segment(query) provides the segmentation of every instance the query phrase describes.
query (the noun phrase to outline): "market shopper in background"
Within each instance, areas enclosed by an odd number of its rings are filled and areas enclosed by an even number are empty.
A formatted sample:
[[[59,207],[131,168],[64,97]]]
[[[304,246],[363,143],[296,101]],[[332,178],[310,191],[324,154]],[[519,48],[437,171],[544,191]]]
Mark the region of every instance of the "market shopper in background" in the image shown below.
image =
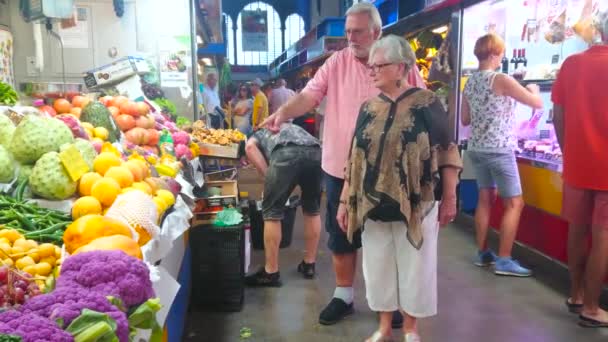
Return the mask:
[[[224,119],[214,111],[217,107],[221,108],[221,104],[217,86],[218,81],[216,73],[209,73],[206,78],[206,82],[202,94],[202,102],[204,110],[207,115],[207,123],[210,127],[217,128],[221,127],[221,121]]]
[[[505,51],[504,43],[500,37],[494,34],[489,34],[477,39],[474,52],[479,61],[479,69],[470,76],[465,87],[461,113],[462,125],[472,125],[472,134],[469,140],[467,153],[472,162],[476,176],[479,189],[479,198],[475,214],[475,225],[478,250],[474,264],[482,267],[494,264],[495,274],[500,275],[526,277],[533,273],[511,258],[511,252],[516,236],[520,217],[524,204],[515,153],[517,146],[515,127],[514,100],[537,109],[542,108],[543,104],[537,85],[531,84],[524,88],[513,78],[495,71],[500,67]],[[504,212],[500,227],[500,243],[497,257],[487,246],[487,239],[491,210],[496,198],[496,187],[503,201]]]
[[[568,261],[571,278],[571,291],[566,303],[569,311],[580,314],[580,324],[589,327],[608,327],[608,312],[599,308],[599,299],[608,268],[608,161],[606,149],[608,145],[608,103],[605,96],[605,88],[599,85],[608,84],[608,12],[598,14],[596,25],[603,41],[584,52],[571,56],[565,60],[553,86],[552,100],[554,104],[554,125],[559,144],[563,153],[563,204],[562,215],[570,223],[568,243]],[[593,243],[588,255],[588,242],[590,236]]]
[[[374,85],[381,91],[380,95],[364,103],[358,117],[338,210],[337,221],[351,242],[355,233],[362,231],[363,268],[368,302],[371,309],[380,313],[380,328],[366,341],[373,342],[392,340],[392,315],[395,310],[401,310],[405,318],[403,331],[406,342],[420,341],[417,329],[417,319],[437,315],[437,245],[439,225],[447,225],[456,216],[456,187],[462,163],[459,152],[450,132],[448,116],[441,102],[433,92],[411,86],[405,77],[417,60],[406,39],[391,35],[375,43],[371,50],[369,59]],[[439,180],[442,188],[442,202],[438,206],[434,191]]]
[[[275,112],[290,99],[296,95],[294,91],[286,87],[287,83],[284,79],[279,79],[277,82],[277,88],[273,89],[270,96],[269,101],[270,110],[273,114]]]
[[[374,87],[367,63],[370,49],[374,42],[380,38],[382,23],[378,10],[372,3],[360,2],[352,6],[346,13],[345,29],[349,47],[333,54],[316,73],[303,90],[275,112],[263,124],[273,131],[278,131],[282,123],[311,111],[326,97],[327,102],[324,123],[322,167],[325,173],[325,187],[327,198],[327,209],[325,226],[329,236],[328,245],[333,254],[333,263],[336,274],[336,288],[331,301],[322,311],[319,318],[320,323],[326,325],[334,324],[353,313],[354,290],[353,286],[357,264],[357,251],[361,246],[361,237],[359,232],[354,235],[352,241],[348,240],[345,233],[340,229],[336,219],[340,198],[340,194],[344,184],[344,169],[348,158],[351,141],[360,107],[367,100],[378,95],[379,90]],[[419,87],[425,87],[416,67],[412,69],[408,75],[409,83]],[[393,326],[397,328],[402,326],[404,320],[399,312],[395,312]]]
[[[245,83],[240,85],[239,89],[237,94],[233,100],[232,109],[233,107],[233,128],[237,129],[248,136],[251,133],[252,129],[251,121],[253,109],[253,100],[251,90],[249,86]]]
[[[258,78],[253,81],[251,87],[253,97],[254,95],[252,118],[252,125],[254,130],[258,129],[260,123],[261,123],[268,117],[269,109],[268,101],[267,97],[261,89],[264,84],[262,80]]]
[[[306,279],[312,279],[315,274],[315,263],[321,227],[320,208],[322,174],[321,167],[321,148],[318,140],[297,125],[286,123],[281,126],[280,131],[276,134],[266,129],[260,129],[249,139],[246,145],[246,153],[249,160],[265,178],[263,202],[265,266],[245,278],[246,284],[250,286],[269,286],[274,287],[281,286],[278,258],[279,248],[281,237],[281,223],[285,209],[285,204],[295,187],[299,185],[302,191],[302,206],[304,217],[306,248],[304,259],[298,266],[298,270]]]

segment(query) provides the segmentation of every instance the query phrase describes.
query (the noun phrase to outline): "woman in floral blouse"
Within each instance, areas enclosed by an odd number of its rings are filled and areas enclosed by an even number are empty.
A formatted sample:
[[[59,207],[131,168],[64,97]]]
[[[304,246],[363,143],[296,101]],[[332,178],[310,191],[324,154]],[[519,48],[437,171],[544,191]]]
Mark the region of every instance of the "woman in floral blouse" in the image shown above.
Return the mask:
[[[435,315],[437,310],[436,277],[438,227],[452,221],[456,213],[456,187],[462,163],[448,127],[448,117],[440,101],[433,92],[412,87],[406,80],[406,75],[415,62],[415,57],[408,43],[398,36],[388,36],[377,42],[372,49],[369,58],[370,70],[376,87],[381,90],[381,94],[363,104],[357,122],[338,213],[338,222],[351,240],[355,231],[362,229],[363,267],[368,302],[371,309],[380,313],[380,327],[367,341],[391,341],[391,320],[393,311],[401,310],[405,318],[403,330],[406,342],[420,341],[416,326],[416,319]],[[440,196],[442,201],[437,205]]]

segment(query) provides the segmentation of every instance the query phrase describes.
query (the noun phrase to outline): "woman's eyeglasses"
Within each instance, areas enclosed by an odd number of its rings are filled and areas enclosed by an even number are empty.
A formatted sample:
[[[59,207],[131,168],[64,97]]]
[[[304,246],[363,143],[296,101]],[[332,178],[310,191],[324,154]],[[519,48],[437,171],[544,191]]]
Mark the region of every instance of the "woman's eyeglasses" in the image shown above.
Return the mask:
[[[369,65],[369,67],[373,72],[377,72],[381,69],[387,66],[394,64],[395,63],[385,63],[381,64],[375,64]]]

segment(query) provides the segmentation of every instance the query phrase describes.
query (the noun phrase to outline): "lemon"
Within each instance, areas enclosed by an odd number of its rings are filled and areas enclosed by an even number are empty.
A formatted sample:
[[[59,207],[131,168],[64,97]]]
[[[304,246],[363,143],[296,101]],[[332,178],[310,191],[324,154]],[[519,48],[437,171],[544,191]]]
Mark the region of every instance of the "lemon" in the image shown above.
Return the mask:
[[[15,262],[15,265],[18,269],[23,270],[24,270],[24,268],[28,266],[32,266],[36,264],[34,260],[29,256],[26,256],[19,259]]]
[[[52,269],[52,266],[48,263],[44,262],[40,262],[34,266],[35,268],[35,273],[41,276],[47,276],[51,273]]]
[[[161,189],[157,191],[156,196],[159,197],[163,198],[163,199],[167,204],[167,208],[174,204],[175,204],[175,197],[172,192],[171,192],[167,190]]]
[[[94,137],[101,139],[106,142],[109,136],[109,131],[104,127],[95,127],[93,131],[94,135]]]
[[[38,246],[38,253],[42,259],[50,256],[55,257],[55,245],[48,243],[44,243]]]

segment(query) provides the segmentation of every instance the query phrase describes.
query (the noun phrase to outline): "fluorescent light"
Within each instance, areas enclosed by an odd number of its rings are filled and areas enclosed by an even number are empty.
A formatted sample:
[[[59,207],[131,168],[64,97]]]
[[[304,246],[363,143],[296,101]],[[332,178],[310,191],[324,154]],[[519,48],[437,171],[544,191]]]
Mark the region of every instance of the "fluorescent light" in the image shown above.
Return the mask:
[[[447,32],[449,26],[445,25],[443,26],[442,26],[432,30],[433,33],[437,34],[441,34]]]
[[[211,66],[212,64],[212,60],[209,58],[202,58],[202,62],[207,66]]]

